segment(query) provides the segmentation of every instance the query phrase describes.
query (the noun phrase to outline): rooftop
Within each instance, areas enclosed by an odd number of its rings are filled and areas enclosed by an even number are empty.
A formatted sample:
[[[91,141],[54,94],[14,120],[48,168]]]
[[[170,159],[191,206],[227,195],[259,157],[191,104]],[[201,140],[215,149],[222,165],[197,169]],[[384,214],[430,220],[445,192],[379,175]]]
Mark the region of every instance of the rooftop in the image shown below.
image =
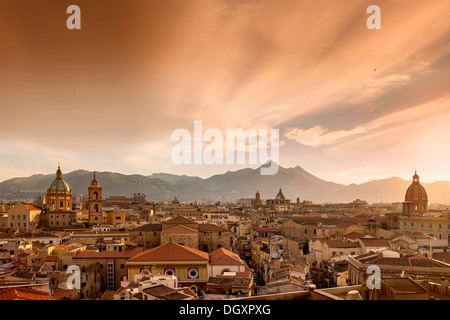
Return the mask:
[[[15,288],[14,287],[10,288],[0,289],[0,300],[54,300],[53,298],[49,296],[49,294],[45,292],[32,289],[25,288],[19,287]]]
[[[208,253],[181,245],[174,243],[169,243],[164,245],[144,251],[140,253],[128,260],[128,262],[135,262],[158,261],[209,261],[209,257]]]
[[[142,252],[144,248],[140,247],[135,247],[137,248],[127,248],[123,251],[102,251],[98,252],[89,250],[85,250],[81,252],[79,252],[72,258],[75,259],[106,259],[123,258],[127,259],[132,257]]]

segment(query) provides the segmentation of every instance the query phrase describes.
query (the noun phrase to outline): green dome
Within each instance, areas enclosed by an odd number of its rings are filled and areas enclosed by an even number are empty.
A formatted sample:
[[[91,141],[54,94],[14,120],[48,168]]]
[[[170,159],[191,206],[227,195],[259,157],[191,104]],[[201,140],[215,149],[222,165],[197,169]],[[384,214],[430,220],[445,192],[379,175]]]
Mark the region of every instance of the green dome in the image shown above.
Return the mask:
[[[64,180],[60,179],[55,179],[50,186],[49,190],[50,189],[52,191],[70,191],[70,187],[69,186]]]
[[[70,191],[70,188],[68,184],[63,180],[62,176],[62,172],[59,166],[56,174],[56,178],[52,183],[49,188],[50,191],[66,191],[66,192]]]

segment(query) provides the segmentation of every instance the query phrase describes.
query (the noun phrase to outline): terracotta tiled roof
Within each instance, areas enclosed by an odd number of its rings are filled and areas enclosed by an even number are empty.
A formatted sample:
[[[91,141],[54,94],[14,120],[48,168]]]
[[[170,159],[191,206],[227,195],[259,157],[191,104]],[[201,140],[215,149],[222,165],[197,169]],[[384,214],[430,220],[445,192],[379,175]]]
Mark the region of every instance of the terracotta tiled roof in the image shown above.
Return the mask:
[[[178,217],[173,218],[163,222],[163,229],[169,226],[166,225],[174,224],[179,225],[177,224],[182,224],[197,225],[197,223],[192,220],[189,219],[182,216],[178,216]]]
[[[55,289],[52,295],[54,299],[70,298],[75,299],[77,296],[78,290],[76,289],[71,289],[73,290],[67,289]]]
[[[282,232],[282,229],[277,228],[265,227],[258,227],[254,228],[254,231],[259,232]]]
[[[346,228],[350,227],[354,225],[353,223],[345,222],[339,224],[335,227],[338,228]]]
[[[58,261],[59,257],[58,259],[58,256],[47,256],[44,261]]]
[[[203,224],[199,224],[198,227],[198,231],[201,232],[206,232],[210,231],[219,232],[228,232],[229,230],[219,226],[212,224],[207,223]]]
[[[436,260],[424,258],[419,256],[397,257],[399,258],[391,257],[383,257],[379,255],[370,254],[366,254],[366,255],[355,257],[355,259],[365,264],[375,264],[381,266],[400,266],[422,268],[448,268],[450,271],[450,267],[446,264]]]
[[[53,298],[49,296],[49,294],[44,292],[26,288],[18,287],[16,288],[12,288],[0,289],[0,300],[54,300]]]
[[[210,264],[219,265],[244,265],[244,263],[237,254],[223,248],[220,248],[210,253],[209,254],[209,258]]]
[[[156,231],[161,231],[162,229],[162,224],[156,223],[148,223],[134,228],[129,231],[140,231],[144,232],[149,231],[155,232]]]
[[[448,263],[450,264],[450,252],[435,252],[437,253],[433,253],[433,259],[435,259],[443,262]]]
[[[343,237],[348,239],[355,240],[361,238],[365,236],[365,234],[357,232],[351,232],[349,233],[344,235]]]
[[[422,294],[427,292],[427,289],[418,284],[414,281],[412,279],[406,278],[387,278],[383,280],[384,284],[390,287],[392,291],[393,291],[400,294],[405,293],[409,294],[414,293]]]
[[[164,285],[158,285],[156,286],[151,287],[144,289],[143,288],[143,292],[152,296],[165,300],[181,300],[186,299],[191,297],[187,295],[186,295]]]
[[[169,243],[164,245],[144,251],[136,255],[127,261],[129,262],[168,261],[208,261],[209,257],[208,253],[194,249],[181,245],[173,243]]]
[[[28,210],[38,211],[42,211],[43,210],[39,207],[32,205],[19,204],[19,206],[26,208]]]
[[[120,258],[125,258],[127,259],[132,257],[142,252],[144,248],[140,247],[136,247],[138,248],[128,248],[121,252],[119,251],[102,251],[98,252],[89,250],[85,250],[81,252],[79,252],[72,258],[75,259],[97,259]]]
[[[358,239],[367,247],[390,247],[390,242],[386,239],[381,239],[363,238]]]
[[[234,278],[214,277],[210,277],[207,284],[208,287],[215,287],[215,288],[219,287],[226,289],[226,288],[241,287],[249,288],[251,281],[251,279],[243,278]]]
[[[345,242],[341,240],[326,240],[325,242],[329,248],[356,248],[360,247],[360,244],[356,242]]]
[[[197,233],[199,232],[195,229],[188,227],[184,225],[176,225],[167,228],[162,231],[162,233],[183,233],[181,234],[190,233]]]

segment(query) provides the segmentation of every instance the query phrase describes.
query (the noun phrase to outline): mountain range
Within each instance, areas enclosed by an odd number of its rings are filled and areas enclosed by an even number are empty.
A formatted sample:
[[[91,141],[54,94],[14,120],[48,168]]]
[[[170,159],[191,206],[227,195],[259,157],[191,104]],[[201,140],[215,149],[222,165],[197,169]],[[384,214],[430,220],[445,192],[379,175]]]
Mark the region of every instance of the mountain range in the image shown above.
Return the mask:
[[[300,201],[309,200],[315,203],[349,202],[359,198],[370,203],[383,202],[403,202],[407,188],[412,182],[396,177],[370,181],[365,183],[345,185],[323,180],[309,173],[299,166],[292,168],[284,168],[280,166],[277,174],[265,176],[261,175],[259,169],[252,169],[248,168],[216,175],[204,179],[199,177],[161,173],[155,173],[149,176],[139,175],[128,175],[111,172],[97,172],[96,177],[103,190],[104,198],[115,195],[120,195],[132,197],[134,193],[142,193],[146,195],[148,201],[166,201],[171,200],[176,196],[179,201],[203,201],[236,200],[242,198],[254,198],[256,191],[260,192],[262,199],[273,199],[281,188],[286,198],[295,201],[299,197]],[[15,178],[0,182],[0,199],[12,199],[36,197],[45,193],[48,187],[55,178],[55,174],[37,174],[29,177]],[[64,180],[70,185],[73,195],[81,195],[86,194],[93,176],[92,172],[84,170],[77,170],[63,175]],[[427,191],[429,203],[450,203],[450,181],[439,181],[431,183],[421,183]]]

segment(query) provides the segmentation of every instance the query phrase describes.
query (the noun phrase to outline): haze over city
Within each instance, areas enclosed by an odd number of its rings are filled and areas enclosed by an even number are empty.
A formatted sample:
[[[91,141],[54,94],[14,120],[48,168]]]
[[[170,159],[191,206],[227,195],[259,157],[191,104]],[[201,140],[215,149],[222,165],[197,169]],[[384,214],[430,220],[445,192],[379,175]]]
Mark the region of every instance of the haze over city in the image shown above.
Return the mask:
[[[105,317],[105,310],[118,320],[131,316],[121,301],[141,301],[143,313],[158,309],[157,315],[169,319],[188,316],[212,318],[291,316],[305,307],[319,317],[340,315],[341,308],[309,308],[309,301],[431,301],[429,311],[446,316],[432,300],[450,300],[450,86],[450,0],[398,0],[70,0],[0,0],[0,301],[111,301],[107,308],[90,308],[90,317]],[[382,317],[397,311],[401,317],[417,316],[417,306],[377,311]],[[32,307],[7,310],[29,311],[32,318],[46,311]],[[352,310],[345,314],[354,319],[365,315]]]
[[[450,151],[446,148],[449,131],[450,3],[446,0],[434,1],[431,7],[427,1],[382,1],[382,30],[368,30],[366,8],[372,2],[288,1],[279,2],[257,1],[126,1],[108,1],[107,5],[91,1],[76,1],[82,11],[82,29],[74,32],[66,28],[67,3],[50,1],[23,2],[2,0],[0,15],[0,87],[2,118],[0,129],[0,180],[40,173],[53,173],[59,161],[66,172],[79,169],[146,174],[164,172],[205,177],[253,165],[174,165],[169,156],[174,143],[170,141],[171,132],[179,128],[192,130],[195,119],[203,122],[204,129],[271,128],[280,130],[280,165],[291,168],[299,165],[322,179],[347,184],[398,176],[409,181],[415,169],[419,170],[422,181],[450,180]]]

